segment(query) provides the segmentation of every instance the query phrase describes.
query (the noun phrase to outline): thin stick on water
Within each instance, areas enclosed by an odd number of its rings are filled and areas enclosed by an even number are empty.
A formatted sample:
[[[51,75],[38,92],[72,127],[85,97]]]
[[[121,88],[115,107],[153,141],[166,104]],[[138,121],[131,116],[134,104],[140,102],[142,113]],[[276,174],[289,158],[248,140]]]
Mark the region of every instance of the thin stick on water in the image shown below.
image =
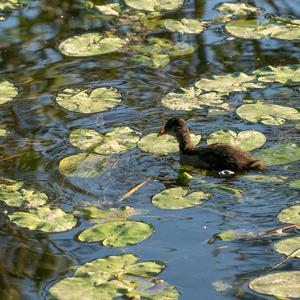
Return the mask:
[[[122,201],[127,198],[131,196],[132,194],[138,190],[143,186],[149,181],[153,178],[151,177],[146,178],[145,180],[131,188],[131,189],[122,196],[120,198],[118,201]]]

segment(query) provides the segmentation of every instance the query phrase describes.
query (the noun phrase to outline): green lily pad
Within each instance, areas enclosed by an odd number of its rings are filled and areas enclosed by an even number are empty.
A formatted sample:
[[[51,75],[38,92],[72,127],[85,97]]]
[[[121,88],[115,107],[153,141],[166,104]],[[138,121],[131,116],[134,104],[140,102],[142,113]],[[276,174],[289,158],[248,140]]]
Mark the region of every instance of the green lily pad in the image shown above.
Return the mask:
[[[300,298],[300,271],[286,271],[274,273],[259,277],[255,279],[250,282],[249,287],[256,292],[264,294],[271,295],[279,299]]]
[[[85,90],[77,89],[66,89],[57,95],[56,100],[58,104],[68,110],[81,113],[93,113],[102,112],[113,108],[118,105],[121,101],[121,96],[117,89],[111,88],[102,87],[94,89],[89,93]]]
[[[164,21],[164,27],[170,31],[174,32],[178,32],[184,34],[196,34],[201,33],[205,28],[205,24],[206,26],[207,22],[202,22],[195,19],[184,19],[186,18],[179,20],[168,19]]]
[[[221,3],[221,4],[216,7],[216,8],[219,12],[228,14],[236,16],[246,16],[252,14],[257,14],[261,11],[256,7],[245,3]]]
[[[83,150],[91,151],[100,154],[109,154],[120,153],[125,152],[136,147],[137,143],[140,138],[138,134],[133,130],[126,126],[124,127],[116,127],[106,134],[102,134],[94,130],[90,129],[76,129],[70,132],[70,140],[71,144]]]
[[[99,176],[104,168],[107,157],[102,155],[91,153],[80,153],[68,156],[62,159],[59,163],[59,169],[60,173],[66,176],[82,177],[82,178]]]
[[[152,202],[154,206],[164,209],[180,209],[192,207],[200,204],[209,198],[212,195],[209,193],[205,193],[201,191],[197,192],[188,193],[188,188],[177,187],[176,188],[172,188],[164,190],[152,197]]]
[[[120,221],[115,221],[107,222],[95,225],[92,227],[87,229],[81,233],[78,237],[80,241],[87,242],[99,242],[101,241],[104,246],[111,247],[121,247],[132,244],[135,244],[144,240],[151,236],[154,230],[150,225],[143,222],[130,220],[122,220]]]
[[[233,196],[237,198],[241,198],[242,197],[242,193],[244,193],[244,190],[234,188],[226,186],[221,186],[215,185],[217,186],[212,186],[210,189],[217,193],[221,194],[222,195],[229,196]]]
[[[207,139],[207,143],[208,145],[216,143],[223,143],[230,144],[239,148],[245,151],[249,151],[255,149],[264,145],[266,141],[266,137],[260,132],[253,130],[242,131],[238,133],[235,132],[230,130],[219,130],[209,135]]]
[[[15,212],[8,215],[10,221],[14,223],[19,226],[28,228],[32,230],[38,230],[46,232],[60,232],[69,230],[75,226],[77,222],[76,218],[71,214],[66,213],[59,208],[52,208],[48,206],[44,206],[40,207],[35,208],[37,209],[32,209],[27,212]]]
[[[295,205],[293,206],[292,206],[282,210],[278,215],[277,217],[280,222],[292,224],[300,224],[300,205]]]
[[[94,6],[101,14],[111,16],[119,16],[120,12],[121,12],[121,8],[119,4],[120,3],[109,3],[111,4],[101,5],[96,5]]]
[[[232,21],[226,24],[225,28],[230,34],[240,38],[250,39],[254,39],[273,38],[285,40],[291,40],[300,39],[300,26],[295,24],[287,23],[275,23],[272,21],[268,21],[264,23],[260,23],[256,20],[235,20],[237,21]]]
[[[117,37],[105,37],[99,33],[87,33],[85,34],[79,35],[68,38],[59,45],[59,49],[64,55],[69,56],[81,57],[98,55],[110,53],[118,50],[127,44],[127,39],[121,39]]]
[[[160,155],[165,155],[173,152],[177,152],[179,149],[178,143],[175,137],[168,135],[160,136],[156,136],[158,135],[154,133],[144,136],[138,143],[138,147],[144,151],[147,152]],[[191,134],[191,139],[192,143],[196,145],[200,142],[202,136],[198,135]]]
[[[48,199],[47,195],[38,191],[34,189],[27,189],[23,188],[24,183],[19,181],[9,180],[2,177],[0,185],[0,200],[6,203],[7,205],[17,207],[23,207],[34,208],[46,204]]]
[[[0,3],[0,10],[11,10],[16,9],[25,4],[30,1],[28,0],[4,0],[6,1],[1,1],[4,3]]]
[[[133,62],[135,62],[141,65],[144,65],[154,69],[165,67],[170,62],[170,58],[169,55],[165,54],[146,55],[140,54],[135,54],[130,57],[135,61]]]
[[[149,0],[145,1],[141,0],[125,0],[125,3],[130,7],[138,10],[153,11],[172,10],[174,10],[180,8],[183,4],[184,0]]]
[[[202,109],[206,107],[218,107],[222,105],[224,99],[227,94],[221,93],[209,92],[211,93],[201,93],[201,90],[197,90],[193,88],[183,89],[183,93],[169,93],[164,96],[161,101],[162,105],[172,110],[177,110],[190,111],[198,109]]]
[[[289,178],[286,176],[278,176],[260,175],[246,175],[241,178],[244,179],[255,182],[259,182],[266,183],[270,182],[277,183],[284,183]]]
[[[285,123],[285,120],[300,120],[300,113],[295,109],[291,107],[287,107],[279,105],[273,104],[269,104],[262,102],[258,102],[254,104],[246,104],[239,107],[236,112],[240,117],[247,120],[251,122],[260,122],[267,125],[280,125]]]
[[[259,81],[266,82],[279,82],[285,84],[293,83],[296,82],[300,82],[300,66],[299,64],[295,64],[293,65],[282,66],[274,67],[270,66],[260,69],[254,71],[253,73],[257,76]]]
[[[7,81],[3,80],[5,81],[0,81],[0,105],[5,103],[13,99],[18,93],[17,89],[11,82]]]
[[[256,89],[265,87],[265,85],[261,83],[254,82],[256,79],[256,77],[252,75],[248,75],[244,73],[234,73],[232,74],[216,75],[211,78],[213,79],[203,78],[195,83],[195,87],[202,90],[209,92],[227,93],[236,92],[246,91],[250,89]]]
[[[293,181],[288,183],[289,187],[296,189],[300,189],[300,180],[295,180],[297,181]]]
[[[70,300],[77,299],[79,295],[84,299],[100,299],[99,296],[101,296],[101,300],[112,299],[116,297],[124,297],[132,299],[136,299],[142,296],[148,299],[158,300],[157,299],[174,300],[178,298],[178,293],[175,288],[170,286],[162,280],[153,278],[166,267],[163,263],[156,261],[144,261],[140,262],[138,257],[132,254],[124,254],[117,256],[111,256],[92,261],[78,268],[73,277],[66,278],[60,281],[53,286],[48,291],[51,297],[61,300]],[[76,294],[73,292],[77,290]]]
[[[262,150],[261,150],[255,154],[255,157],[262,160],[267,166],[278,165],[287,164],[295,161],[300,160],[300,147],[294,144],[283,144],[278,146],[266,148]]]
[[[274,244],[274,250],[280,253],[284,254],[288,256],[292,255],[291,257],[293,257],[300,258],[300,241],[300,237],[296,237],[292,238],[288,238],[280,241]],[[294,256],[292,253],[294,252],[295,253]],[[299,248],[299,251],[296,250],[298,250]]]

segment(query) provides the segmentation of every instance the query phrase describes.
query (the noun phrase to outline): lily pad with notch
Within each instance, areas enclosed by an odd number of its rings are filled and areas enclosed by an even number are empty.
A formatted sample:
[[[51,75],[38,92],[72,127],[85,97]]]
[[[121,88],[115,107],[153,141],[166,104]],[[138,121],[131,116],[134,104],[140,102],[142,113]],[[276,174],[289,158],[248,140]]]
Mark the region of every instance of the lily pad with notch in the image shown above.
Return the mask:
[[[284,209],[278,214],[277,218],[280,222],[292,224],[300,224],[300,205],[295,205]]]
[[[180,20],[168,19],[164,20],[163,24],[165,28],[172,32],[178,32],[184,34],[196,34],[200,33],[205,30],[205,25],[208,23],[194,19],[188,19],[184,18]]]
[[[288,238],[280,241],[274,244],[274,250],[287,256],[291,257],[300,258],[300,237],[294,237],[292,238]]]

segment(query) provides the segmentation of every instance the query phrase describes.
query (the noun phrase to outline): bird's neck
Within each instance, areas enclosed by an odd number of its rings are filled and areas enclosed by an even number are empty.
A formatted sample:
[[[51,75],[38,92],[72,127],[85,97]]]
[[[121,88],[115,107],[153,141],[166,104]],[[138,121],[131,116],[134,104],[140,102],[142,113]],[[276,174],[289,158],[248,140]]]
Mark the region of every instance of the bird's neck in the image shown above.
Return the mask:
[[[194,146],[191,141],[190,133],[188,129],[184,129],[184,130],[177,132],[176,136],[177,142],[178,140],[180,152],[182,152],[183,153],[188,151],[194,149]]]

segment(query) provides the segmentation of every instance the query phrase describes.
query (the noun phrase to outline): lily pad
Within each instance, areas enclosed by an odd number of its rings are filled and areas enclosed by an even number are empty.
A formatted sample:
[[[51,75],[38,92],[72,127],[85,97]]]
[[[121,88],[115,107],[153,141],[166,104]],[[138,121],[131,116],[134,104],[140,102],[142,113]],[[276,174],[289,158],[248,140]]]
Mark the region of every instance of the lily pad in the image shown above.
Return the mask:
[[[248,75],[244,73],[232,73],[234,74],[214,75],[211,79],[203,78],[196,82],[195,85],[196,88],[209,92],[227,93],[236,92],[246,91],[252,89],[264,88],[265,86],[264,84],[255,82],[256,77],[252,75]]]
[[[160,155],[165,155],[173,152],[177,152],[179,149],[178,143],[175,137],[169,135],[159,136],[158,138],[157,134],[153,133],[145,136],[138,142],[138,147],[144,151],[147,152]],[[202,136],[198,135],[191,134],[191,139],[192,143],[196,145],[200,142]]]
[[[300,189],[300,180],[295,180],[297,181],[293,181],[288,183],[289,187],[296,189]]]
[[[273,104],[269,104],[262,102],[258,102],[254,104],[246,104],[239,107],[236,112],[240,117],[247,120],[251,122],[260,122],[267,125],[280,125],[285,123],[285,120],[300,120],[300,113],[295,109],[291,107],[287,107],[279,105]]]
[[[242,193],[244,193],[244,190],[234,188],[226,186],[216,185],[209,188],[212,190],[216,193],[218,193],[222,195],[229,196],[233,196],[237,198],[241,198],[242,197]]]
[[[259,277],[255,279],[250,282],[249,287],[256,292],[264,294],[271,295],[279,299],[296,298],[300,298],[300,271],[287,271],[281,272],[274,273]]]
[[[169,93],[163,97],[161,101],[162,105],[172,110],[177,110],[190,111],[199,109],[203,109],[205,107],[217,107],[223,104],[224,97],[228,94],[211,92],[209,93],[201,93],[201,90],[197,90],[193,88],[183,89],[183,93]]]
[[[59,163],[59,169],[60,173],[66,176],[82,177],[82,178],[99,176],[104,168],[107,157],[102,155],[91,153],[80,153],[68,156],[62,159]]]
[[[300,205],[295,205],[293,206],[292,206],[282,210],[278,215],[277,217],[280,222],[292,224],[300,224]]]
[[[101,14],[111,16],[119,16],[120,12],[121,12],[121,8],[119,4],[120,3],[109,3],[111,4],[101,5],[95,5],[95,9],[97,9]]]
[[[285,255],[293,257],[300,258],[300,241],[300,237],[296,237],[292,238],[288,238],[275,243],[274,248],[274,250]],[[298,250],[299,248],[299,251],[296,250]]]
[[[89,228],[82,232],[79,236],[79,240],[85,242],[99,242],[101,241],[104,246],[111,247],[121,247],[132,244],[135,244],[144,240],[151,236],[154,230],[149,224],[143,222],[130,220],[122,220],[118,221],[113,221],[95,225],[93,227]]]
[[[254,39],[273,38],[285,40],[291,40],[300,39],[300,26],[298,25],[286,23],[275,23],[272,21],[268,21],[261,23],[256,20],[238,20],[229,22],[225,25],[225,29],[231,34],[237,37],[241,38],[250,39]]]
[[[0,105],[5,103],[13,99],[18,93],[17,89],[11,82],[7,81],[3,80],[5,81],[0,81]]]
[[[266,148],[256,153],[255,155],[257,158],[262,160],[267,166],[278,165],[287,164],[295,161],[300,160],[300,147],[294,144],[283,144],[278,146]]]
[[[117,37],[105,37],[99,33],[87,33],[85,34],[79,35],[68,38],[59,45],[59,49],[64,55],[69,56],[81,57],[98,55],[110,53],[118,50],[122,47],[127,44],[127,39],[121,39]]]
[[[16,9],[25,4],[30,0],[4,0],[6,1],[1,1],[4,3],[0,3],[0,10],[11,10]]]
[[[246,16],[252,14],[257,14],[261,11],[256,7],[245,3],[221,3],[221,4],[216,7],[216,8],[219,12],[228,14],[236,16]]]
[[[284,183],[289,178],[286,176],[278,176],[260,175],[246,175],[241,178],[244,179],[255,182],[267,183],[271,182],[276,183]]]
[[[70,132],[70,140],[71,144],[83,150],[94,152],[100,154],[109,154],[120,153],[125,152],[135,147],[136,147],[137,143],[140,138],[138,134],[133,130],[127,126],[123,127],[116,127],[106,134],[102,134],[94,130],[90,129],[76,129]]]
[[[178,32],[184,34],[196,34],[201,33],[205,28],[205,24],[206,26],[207,22],[202,22],[195,19],[184,19],[186,18],[179,20],[168,19],[164,21],[164,27],[170,31],[174,32]]]
[[[299,64],[295,64],[293,65],[282,66],[274,67],[270,66],[260,69],[254,71],[253,73],[257,76],[259,81],[266,82],[279,82],[284,84],[288,84],[296,82],[300,82],[300,66]]]
[[[152,11],[173,10],[180,8],[183,4],[184,0],[149,0],[145,1],[141,0],[125,0],[125,3],[130,7],[139,10]]]
[[[165,54],[147,55],[139,54],[135,54],[130,57],[135,61],[133,62],[135,62],[141,65],[145,65],[149,67],[149,68],[153,68],[155,69],[164,67],[170,62],[170,58],[169,55]]]
[[[216,143],[223,143],[230,144],[239,148],[245,151],[249,151],[255,149],[264,145],[266,141],[266,137],[260,132],[253,130],[242,131],[238,133],[235,132],[230,130],[219,130],[209,135],[207,139],[207,143],[208,145]]]
[[[48,198],[46,194],[40,192],[34,189],[27,189],[23,188],[23,182],[19,182],[11,180],[6,179],[2,179],[3,183],[0,184],[0,200],[6,203],[7,205],[17,207],[25,207],[32,208],[36,207],[41,206],[47,203]]]
[[[8,215],[10,221],[14,223],[19,226],[28,228],[32,230],[38,230],[46,232],[60,232],[69,230],[75,226],[77,222],[76,218],[71,214],[66,213],[59,208],[52,208],[48,206],[44,206],[32,209],[27,212],[15,212]]]
[[[64,90],[58,94],[56,100],[58,104],[68,110],[81,113],[93,113],[102,112],[110,109],[118,105],[121,101],[121,96],[117,89],[111,88],[102,87],[94,89],[90,92],[87,92],[87,90],[75,89],[71,89],[69,88]]]
[[[192,207],[200,204],[209,198],[211,195],[210,193],[206,193],[202,191],[189,193],[189,191],[187,188],[178,187],[172,188],[164,190],[152,197],[152,202],[154,206],[164,209],[180,209]]]

